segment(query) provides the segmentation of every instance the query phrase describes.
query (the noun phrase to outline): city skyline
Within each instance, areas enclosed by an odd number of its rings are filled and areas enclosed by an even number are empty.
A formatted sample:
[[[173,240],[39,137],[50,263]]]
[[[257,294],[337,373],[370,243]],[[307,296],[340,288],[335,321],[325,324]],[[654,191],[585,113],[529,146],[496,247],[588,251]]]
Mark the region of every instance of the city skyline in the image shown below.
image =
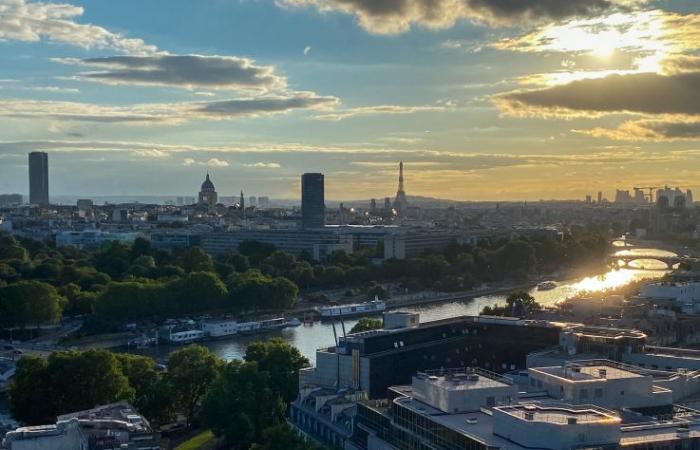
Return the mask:
[[[76,1],[43,3],[21,0],[0,0],[0,56],[4,70],[0,82],[0,193],[27,193],[27,154],[36,150],[50,153],[51,196],[193,195],[208,169],[221,193],[254,192],[275,198],[299,198],[301,173],[322,172],[327,177],[326,198],[338,201],[377,198],[395,195],[397,161],[405,161],[410,195],[460,200],[582,199],[603,190],[608,198],[620,187],[669,185],[697,191],[700,165],[700,59],[700,15],[693,0],[646,2],[627,0],[584,1],[570,7],[553,7],[551,2],[514,3],[401,0],[380,8],[361,0],[293,0],[199,4],[177,0],[166,10],[156,3]]]

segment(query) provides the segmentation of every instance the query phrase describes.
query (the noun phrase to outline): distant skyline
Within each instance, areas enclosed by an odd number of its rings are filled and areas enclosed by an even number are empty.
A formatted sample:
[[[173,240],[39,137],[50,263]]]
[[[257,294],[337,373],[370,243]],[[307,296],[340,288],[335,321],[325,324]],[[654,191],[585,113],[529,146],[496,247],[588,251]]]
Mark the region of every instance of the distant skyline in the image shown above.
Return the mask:
[[[325,173],[327,199],[346,200],[392,197],[396,194],[399,160],[405,161],[406,194],[457,200],[504,200],[582,199],[603,190],[609,198],[616,188],[630,189],[637,185],[668,185],[700,190],[700,8],[696,0],[579,0],[575,2],[478,0],[295,0],[224,1],[150,0],[32,2],[27,0],[0,0],[0,193],[28,193],[27,154],[33,151],[49,152],[51,196],[195,195],[208,169],[220,195],[249,194],[291,199],[300,197],[299,176],[306,171]]]

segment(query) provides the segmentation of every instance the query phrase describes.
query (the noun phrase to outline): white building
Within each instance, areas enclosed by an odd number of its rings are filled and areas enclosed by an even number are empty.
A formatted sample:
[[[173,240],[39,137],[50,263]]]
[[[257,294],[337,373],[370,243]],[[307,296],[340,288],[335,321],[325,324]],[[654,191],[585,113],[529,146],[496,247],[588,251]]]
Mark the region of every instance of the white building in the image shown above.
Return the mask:
[[[61,421],[60,419],[56,424],[24,427],[8,432],[3,441],[3,448],[10,450],[88,450],[88,436],[82,431],[79,420],[75,419]]]
[[[78,248],[99,248],[104,242],[115,241],[126,243],[133,243],[142,234],[136,233],[110,233],[94,230],[86,230],[84,231],[69,231],[61,232],[56,235],[56,244],[58,247],[67,246],[72,246]]]
[[[700,282],[661,282],[657,283],[650,283],[643,286],[640,293],[640,297],[648,298],[652,301],[672,300],[684,313],[691,314],[700,313]]]

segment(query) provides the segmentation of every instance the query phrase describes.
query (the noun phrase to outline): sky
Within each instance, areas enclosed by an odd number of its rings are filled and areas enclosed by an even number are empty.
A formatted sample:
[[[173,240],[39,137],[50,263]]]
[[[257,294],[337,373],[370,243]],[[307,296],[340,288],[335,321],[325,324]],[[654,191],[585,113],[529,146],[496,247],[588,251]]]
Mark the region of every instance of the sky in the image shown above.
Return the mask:
[[[0,0],[0,192],[28,193],[27,152],[38,150],[49,152],[51,195],[195,195],[208,170],[220,195],[265,195],[275,198],[298,198],[300,173],[320,171],[326,175],[326,198],[341,200],[376,198],[395,195],[399,160],[404,160],[407,194],[462,200],[580,199],[600,191],[613,198],[615,188],[670,185],[700,190],[700,4],[695,0],[101,0],[54,2]]]

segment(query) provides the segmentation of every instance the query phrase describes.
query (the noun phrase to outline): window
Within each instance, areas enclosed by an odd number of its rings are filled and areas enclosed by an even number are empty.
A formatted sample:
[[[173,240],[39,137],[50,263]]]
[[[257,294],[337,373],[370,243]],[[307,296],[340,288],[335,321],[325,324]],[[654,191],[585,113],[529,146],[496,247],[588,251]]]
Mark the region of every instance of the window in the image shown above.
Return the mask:
[[[588,397],[588,390],[586,389],[581,389],[579,392],[579,398],[582,399],[587,399]]]
[[[495,406],[495,397],[491,396],[488,396],[486,399],[486,404],[488,407],[492,407]]]
[[[594,391],[594,397],[597,398],[601,398],[603,395],[603,390],[600,388],[596,388]]]

